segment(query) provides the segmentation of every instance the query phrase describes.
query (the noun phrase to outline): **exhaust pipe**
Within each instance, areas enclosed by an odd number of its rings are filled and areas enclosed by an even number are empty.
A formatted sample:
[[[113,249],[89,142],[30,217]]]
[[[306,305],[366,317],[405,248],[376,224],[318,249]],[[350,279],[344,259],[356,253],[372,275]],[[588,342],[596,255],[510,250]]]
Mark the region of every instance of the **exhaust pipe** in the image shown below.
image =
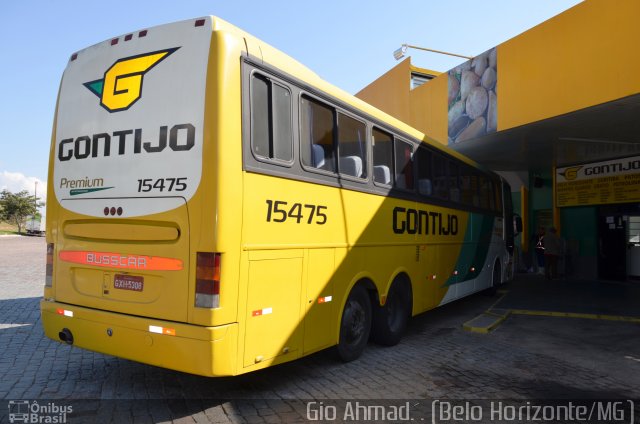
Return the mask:
[[[59,339],[69,345],[73,345],[74,340],[73,335],[69,329],[68,328],[64,328],[59,333]]]

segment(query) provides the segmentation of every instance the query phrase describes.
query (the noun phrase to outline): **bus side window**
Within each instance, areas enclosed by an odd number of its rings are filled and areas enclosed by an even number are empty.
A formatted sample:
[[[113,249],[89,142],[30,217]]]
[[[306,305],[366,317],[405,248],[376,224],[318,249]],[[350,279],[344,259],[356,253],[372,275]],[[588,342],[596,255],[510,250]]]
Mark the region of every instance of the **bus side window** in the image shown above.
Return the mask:
[[[338,113],[338,150],[339,156],[338,165],[340,174],[348,175],[359,178],[367,178],[366,149],[366,125],[363,123],[342,113]]]
[[[448,161],[449,169],[449,176],[448,180],[449,192],[449,197],[451,201],[457,202],[461,202],[459,183],[459,167],[457,163],[451,160]]]
[[[391,185],[392,155],[392,151],[393,139],[391,135],[376,128],[373,128],[372,134],[373,166],[373,177],[374,183],[389,186]]]
[[[395,177],[396,187],[407,190],[414,190],[413,158],[413,149],[411,144],[398,139],[396,139],[394,144],[395,148]]]
[[[292,162],[292,130],[291,107],[291,94],[288,89],[259,74],[253,74],[251,82],[251,144],[254,155],[260,158],[286,162]]]
[[[417,151],[418,182],[418,192],[423,195],[430,196],[433,194],[432,169],[432,152],[428,148],[420,146]]]
[[[449,198],[449,187],[448,164],[448,160],[439,154],[434,154],[433,168],[434,190],[434,196],[441,199],[448,200]]]
[[[465,164],[460,166],[460,194],[462,203],[468,206],[478,206],[478,196],[477,175],[471,167]]]
[[[487,177],[483,175],[484,176],[480,176],[480,207],[484,209],[493,209],[493,195],[491,187],[490,181]]]
[[[495,210],[499,212],[503,210],[502,201],[502,191],[500,185],[501,185],[499,181],[493,181],[493,185],[495,198],[495,206],[496,204]]]
[[[303,164],[309,167],[335,172],[334,116],[335,112],[333,108],[320,102],[303,95],[301,98],[301,106],[300,110],[301,118],[301,152]]]

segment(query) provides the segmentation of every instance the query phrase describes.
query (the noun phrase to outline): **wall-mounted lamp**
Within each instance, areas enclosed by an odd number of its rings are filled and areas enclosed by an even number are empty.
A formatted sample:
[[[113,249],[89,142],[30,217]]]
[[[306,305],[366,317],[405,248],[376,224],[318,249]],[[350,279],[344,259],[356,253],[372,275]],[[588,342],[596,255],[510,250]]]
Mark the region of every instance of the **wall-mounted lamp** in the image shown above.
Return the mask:
[[[473,59],[473,57],[461,55],[453,53],[436,50],[407,44],[402,44],[400,48],[394,51],[393,55],[396,60],[399,60],[404,57],[406,52],[408,48],[411,48],[441,54],[453,56],[468,59]]]

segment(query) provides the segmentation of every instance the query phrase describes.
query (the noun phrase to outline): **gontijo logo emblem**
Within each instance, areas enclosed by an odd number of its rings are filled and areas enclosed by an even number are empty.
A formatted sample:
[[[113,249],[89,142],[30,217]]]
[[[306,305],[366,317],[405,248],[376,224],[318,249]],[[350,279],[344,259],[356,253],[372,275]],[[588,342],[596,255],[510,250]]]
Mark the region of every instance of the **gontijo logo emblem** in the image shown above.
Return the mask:
[[[179,49],[179,47],[172,48],[119,59],[104,73],[104,78],[84,83],[83,85],[100,98],[100,105],[110,112],[116,112],[126,110],[134,104],[142,96],[142,85],[144,75],[155,66]]]
[[[578,166],[574,167],[570,167],[565,169],[564,172],[558,174],[564,177],[567,181],[571,181],[576,179],[578,175],[578,171],[584,166]]]

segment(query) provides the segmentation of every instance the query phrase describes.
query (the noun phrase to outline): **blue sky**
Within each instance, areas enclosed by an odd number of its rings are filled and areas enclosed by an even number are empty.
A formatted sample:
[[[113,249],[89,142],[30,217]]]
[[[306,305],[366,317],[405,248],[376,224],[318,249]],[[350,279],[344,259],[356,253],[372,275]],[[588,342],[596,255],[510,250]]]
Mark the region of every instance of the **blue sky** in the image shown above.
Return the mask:
[[[329,82],[351,93],[355,93],[394,66],[393,51],[405,43],[472,56],[503,42],[577,4],[580,0],[459,0],[451,3],[438,0],[404,1],[385,1],[327,0],[320,2],[287,1],[117,0],[99,2],[67,0],[4,1],[0,9],[0,80],[2,84],[0,107],[0,188],[33,190],[37,180],[39,194],[46,179],[51,129],[60,78],[70,55],[80,49],[115,36],[164,23],[211,14],[221,17],[290,55],[313,70]],[[462,60],[409,49],[414,65],[444,72],[458,64]]]

